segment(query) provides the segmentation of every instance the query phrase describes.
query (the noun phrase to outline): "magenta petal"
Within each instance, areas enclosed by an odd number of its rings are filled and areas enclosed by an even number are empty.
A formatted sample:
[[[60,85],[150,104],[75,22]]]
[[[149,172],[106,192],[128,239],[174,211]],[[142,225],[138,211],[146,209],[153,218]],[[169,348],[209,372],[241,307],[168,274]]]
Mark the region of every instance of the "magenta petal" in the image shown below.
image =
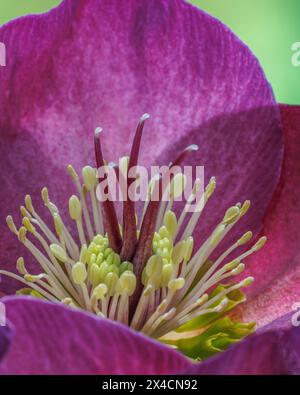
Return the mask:
[[[291,315],[289,314],[265,328],[261,332],[254,335],[232,347],[227,351],[212,358],[194,367],[190,371],[191,374],[202,374],[233,375],[248,374],[269,375],[292,374],[300,374],[300,328],[291,328]]]
[[[190,364],[186,358],[170,348],[114,322],[96,317],[78,310],[72,310],[62,305],[45,302],[35,299],[23,297],[12,297],[3,300],[6,306],[8,318],[15,328],[15,336],[8,352],[0,365],[0,373],[5,374],[164,374],[180,372],[188,368]]]
[[[108,160],[116,160],[120,154],[128,154],[136,122],[143,113],[148,112],[153,116],[147,130],[152,129],[152,133],[145,133],[141,155],[147,165],[176,157],[173,149],[194,143],[199,145],[201,156],[197,164],[206,166],[206,176],[216,175],[220,186],[215,203],[211,203],[204,221],[205,229],[201,233],[204,237],[228,205],[247,198],[253,199],[255,210],[248,224],[255,231],[259,228],[261,218],[277,181],[281,159],[282,138],[278,123],[278,113],[271,89],[257,61],[246,46],[223,25],[200,10],[180,0],[65,0],[62,5],[45,15],[22,18],[7,25],[0,29],[0,39],[7,46],[7,65],[0,73],[0,129],[1,201],[0,214],[3,219],[7,213],[15,214],[26,192],[32,194],[38,210],[42,205],[39,201],[39,190],[46,184],[59,207],[66,207],[66,196],[73,192],[65,178],[65,166],[71,162],[78,169],[85,164],[93,164],[93,129],[100,124],[104,129],[104,152]],[[1,237],[6,249],[1,249],[1,263],[8,268],[23,250],[6,231],[1,221]],[[166,153],[168,146],[174,147]]]
[[[268,237],[268,242],[263,250],[256,256],[250,257],[249,270],[256,279],[254,286],[254,293],[250,294],[251,298],[246,306],[242,307],[241,312],[245,320],[255,319],[261,325],[269,322],[286,313],[292,309],[293,304],[300,301],[300,235],[299,231],[300,215],[300,159],[300,106],[281,106],[285,139],[285,152],[281,178],[265,216],[263,233]]]

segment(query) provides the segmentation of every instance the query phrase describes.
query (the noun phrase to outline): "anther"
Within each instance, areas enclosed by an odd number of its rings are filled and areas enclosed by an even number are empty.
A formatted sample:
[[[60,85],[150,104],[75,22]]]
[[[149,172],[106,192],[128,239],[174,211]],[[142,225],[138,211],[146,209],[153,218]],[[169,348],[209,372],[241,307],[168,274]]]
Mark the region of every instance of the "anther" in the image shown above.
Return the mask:
[[[266,244],[267,238],[268,237],[264,236],[260,238],[252,248],[253,251],[257,251],[259,250]]]
[[[54,256],[60,261],[64,263],[68,262],[69,260],[68,256],[67,256],[66,252],[60,245],[56,244],[51,244],[50,247],[50,249]]]
[[[11,217],[10,215],[6,217],[6,222],[11,232],[17,235],[18,235],[18,231],[13,220],[12,215]]]
[[[19,257],[17,260],[16,265],[17,269],[20,274],[24,276],[24,275],[28,273],[27,272],[25,265],[24,259],[23,257]]]
[[[87,190],[90,191],[94,189],[97,183],[97,178],[96,169],[95,169],[90,166],[85,166],[82,170],[82,176],[84,184]]]
[[[32,212],[33,214],[34,210],[31,197],[30,195],[26,195],[25,198],[25,205],[27,209],[31,214]]]
[[[85,265],[81,262],[76,262],[72,267],[72,276],[75,283],[76,284],[80,285],[84,283],[87,277],[87,273]]]
[[[70,175],[73,179],[75,181],[79,180],[77,179],[79,178],[77,173],[74,168],[70,163],[67,167],[67,170]]]
[[[73,195],[72,195],[69,200],[69,212],[70,216],[73,220],[78,221],[81,217],[81,213],[82,207],[81,209],[81,204],[77,196]]]
[[[241,245],[240,246],[245,244],[250,241],[253,235],[251,231],[246,232],[240,239],[239,239],[237,243],[239,244],[237,245]]]
[[[18,235],[19,240],[21,243],[25,243],[26,239],[27,228],[26,230],[26,228],[22,226],[19,230]]]

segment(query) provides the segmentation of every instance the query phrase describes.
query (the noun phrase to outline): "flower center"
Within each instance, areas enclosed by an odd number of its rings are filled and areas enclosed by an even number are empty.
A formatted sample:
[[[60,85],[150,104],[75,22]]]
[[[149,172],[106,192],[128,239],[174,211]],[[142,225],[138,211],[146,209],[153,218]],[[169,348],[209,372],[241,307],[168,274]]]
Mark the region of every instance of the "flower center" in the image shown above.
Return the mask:
[[[156,189],[162,186],[163,176],[152,180],[149,184],[149,198],[146,202],[141,218],[137,221],[133,199],[127,198],[124,202],[122,227],[119,223],[113,201],[107,199],[99,204],[96,193],[98,183],[104,180],[105,176],[98,178],[96,168],[85,166],[82,170],[82,180],[70,164],[67,169],[75,184],[77,195],[72,195],[69,200],[69,216],[76,223],[77,234],[72,234],[63,220],[57,207],[50,199],[47,187],[42,189],[42,198],[53,219],[53,226],[46,223],[35,209],[29,194],[25,198],[25,206],[21,207],[23,225],[18,230],[12,217],[7,217],[8,227],[31,253],[42,269],[39,274],[28,273],[22,256],[17,261],[17,274],[0,269],[0,274],[7,275],[26,285],[18,294],[25,294],[46,299],[53,302],[61,302],[71,307],[84,309],[99,316],[118,321],[146,334],[179,348],[190,357],[202,358],[222,349],[227,345],[252,332],[254,323],[245,324],[235,323],[224,315],[246,299],[240,290],[253,282],[252,276],[237,282],[227,280],[243,272],[245,258],[262,247],[266,241],[265,237],[260,238],[252,247],[229,261],[226,259],[237,249],[251,240],[253,234],[249,231],[243,235],[214,261],[208,259],[226,235],[246,213],[251,205],[249,201],[230,207],[212,233],[199,249],[195,251],[193,234],[202,212],[215,190],[216,182],[214,176],[205,188],[201,201],[201,209],[189,214],[189,208],[193,203],[201,181],[196,179],[190,196],[178,218],[173,208],[175,195],[182,193],[185,182],[185,174],[179,173],[170,178],[167,188],[171,194],[168,203],[162,200],[165,191],[161,191],[158,200],[151,199]],[[118,174],[118,183],[121,176],[128,187],[134,181],[128,177],[129,169],[137,165],[140,145],[145,121],[149,117],[146,113],[139,122],[129,157],[120,158],[121,167],[115,169]],[[95,151],[97,168],[104,166],[100,138],[102,128],[95,131]],[[169,166],[169,170],[181,163],[197,146],[189,146]],[[197,343],[192,335],[196,331]],[[35,242],[29,241],[34,236]]]

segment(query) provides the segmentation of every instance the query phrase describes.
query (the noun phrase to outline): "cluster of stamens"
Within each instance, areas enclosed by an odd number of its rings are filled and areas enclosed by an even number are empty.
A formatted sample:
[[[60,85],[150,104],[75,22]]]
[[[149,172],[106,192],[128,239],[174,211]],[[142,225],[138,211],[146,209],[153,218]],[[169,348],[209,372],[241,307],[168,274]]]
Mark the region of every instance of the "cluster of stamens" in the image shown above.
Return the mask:
[[[247,232],[213,262],[207,260],[234,225],[243,217],[250,207],[249,201],[230,207],[206,241],[195,252],[193,234],[202,212],[216,187],[216,179],[212,178],[203,192],[201,210],[197,210],[188,217],[188,206],[192,204],[200,183],[199,178],[195,181],[192,193],[178,218],[173,209],[174,197],[182,192],[185,177],[181,172],[171,179],[168,187],[171,192],[170,202],[152,202],[153,179],[149,185],[149,199],[145,204],[142,218],[137,222],[132,201],[124,205],[123,224],[116,223],[116,214],[112,202],[99,204],[96,195],[98,181],[96,168],[87,166],[82,169],[82,181],[72,166],[68,166],[68,171],[74,182],[78,193],[69,198],[69,213],[77,228],[77,235],[72,235],[62,218],[58,208],[50,199],[47,187],[42,190],[42,198],[53,219],[53,227],[49,226],[36,211],[29,195],[25,196],[25,206],[21,206],[22,226],[18,229],[12,217],[8,215],[7,222],[9,228],[30,252],[41,267],[41,272],[37,274],[28,273],[23,257],[17,259],[17,274],[2,270],[0,272],[23,283],[27,287],[17,292],[47,299],[54,302],[61,302],[71,307],[84,309],[97,315],[121,322],[152,337],[160,338],[182,326],[194,318],[213,313],[224,314],[228,306],[228,294],[252,283],[253,278],[249,277],[241,281],[234,282],[212,297],[213,290],[221,283],[243,272],[245,258],[262,247],[267,239],[263,236],[249,249],[228,262],[226,258],[238,248],[251,240],[253,233]],[[138,126],[130,157],[120,160],[128,166],[123,172],[126,176],[129,166],[136,164],[143,125],[148,116],[143,116]],[[101,166],[103,161],[100,143],[100,130],[96,129],[95,137],[97,167]],[[186,149],[173,163],[179,163],[195,146]],[[30,241],[30,236],[35,237],[35,242]]]

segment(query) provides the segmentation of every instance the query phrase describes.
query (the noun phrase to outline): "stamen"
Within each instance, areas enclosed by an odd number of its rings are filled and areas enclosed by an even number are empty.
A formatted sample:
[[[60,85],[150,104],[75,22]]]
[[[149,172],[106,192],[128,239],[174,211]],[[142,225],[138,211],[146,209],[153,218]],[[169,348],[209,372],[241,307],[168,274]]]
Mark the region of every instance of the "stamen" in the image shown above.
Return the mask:
[[[235,278],[245,270],[244,260],[250,255],[260,250],[266,242],[266,237],[262,237],[251,247],[236,254],[237,258],[231,258],[231,254],[251,240],[253,236],[250,230],[244,234],[212,262],[211,255],[234,226],[250,209],[250,201],[239,203],[229,208],[205,242],[194,252],[194,234],[202,213],[216,188],[215,177],[211,178],[199,201],[195,202],[201,185],[201,179],[195,179],[192,191],[178,219],[173,209],[179,196],[184,192],[187,176],[176,169],[189,154],[199,148],[195,145],[191,145],[181,152],[169,165],[166,172],[151,179],[142,216],[138,220],[135,210],[134,199],[130,200],[128,188],[135,182],[140,182],[140,174],[133,176],[128,172],[137,165],[140,150],[144,124],[149,115],[145,114],[141,118],[136,130],[130,154],[121,158],[118,166],[112,161],[108,166],[114,169],[118,185],[126,188],[123,216],[123,226],[119,225],[114,205],[110,197],[110,187],[106,186],[108,199],[99,205],[96,198],[97,170],[89,165],[82,168],[81,177],[70,164],[67,169],[75,184],[76,191],[69,199],[69,216],[76,224],[78,235],[72,235],[55,204],[51,201],[47,187],[42,189],[41,196],[45,206],[50,212],[53,222],[51,228],[35,210],[30,194],[25,197],[25,207],[21,205],[22,225],[18,230],[12,217],[7,215],[6,221],[9,229],[31,254],[40,266],[38,274],[29,273],[21,256],[16,263],[17,274],[0,269],[0,273],[20,282],[26,286],[16,293],[47,299],[52,302],[59,302],[71,308],[84,309],[95,315],[120,322],[159,340],[167,342],[168,336],[176,331],[176,339],[184,340],[179,333],[193,326],[197,331],[197,336],[202,336],[233,307],[247,299],[240,289],[251,284],[254,280],[251,276],[241,281]],[[100,137],[101,129],[97,128],[94,137],[94,144],[97,168],[104,166]],[[187,219],[187,214],[194,203],[197,209]],[[244,324],[247,329],[242,337],[251,332],[252,325]],[[98,182],[107,181],[106,174]]]
[[[97,170],[89,166],[85,166],[82,171],[82,179],[83,177],[84,186],[89,193],[92,205],[92,207],[94,223],[95,230],[97,234],[103,234],[104,232],[103,220],[102,216],[101,211],[98,207],[96,200],[95,188],[97,183]],[[91,234],[90,239],[91,240],[92,239],[92,235]]]
[[[81,185],[79,181],[79,177],[72,165],[68,165],[67,168],[68,171],[73,180],[78,192],[80,196],[80,199],[82,203],[83,215],[90,241],[91,240],[94,234],[91,222],[89,213],[87,207],[85,197],[84,189]],[[96,180],[95,181],[95,186],[96,184]],[[96,179],[96,175],[95,178]]]

